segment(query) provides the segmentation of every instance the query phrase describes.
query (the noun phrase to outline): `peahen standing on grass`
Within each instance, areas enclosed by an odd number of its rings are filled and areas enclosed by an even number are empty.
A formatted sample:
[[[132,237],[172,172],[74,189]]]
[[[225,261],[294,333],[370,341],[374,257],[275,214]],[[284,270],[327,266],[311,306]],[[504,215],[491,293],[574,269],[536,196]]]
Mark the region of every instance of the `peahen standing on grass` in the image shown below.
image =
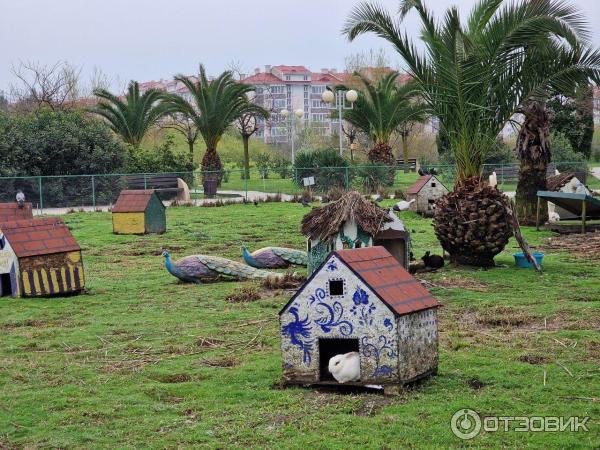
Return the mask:
[[[242,248],[242,255],[245,262],[250,266],[260,269],[267,269],[286,268],[292,265],[296,265],[307,266],[307,253],[304,251],[281,247],[265,247],[250,253],[244,245]]]
[[[216,280],[221,276],[227,276],[235,278],[249,279],[253,279],[273,277],[280,277],[284,274],[257,269],[241,263],[224,258],[206,255],[190,255],[173,262],[168,251],[164,250],[162,253],[167,271],[172,275],[185,282],[194,283],[199,283]]]

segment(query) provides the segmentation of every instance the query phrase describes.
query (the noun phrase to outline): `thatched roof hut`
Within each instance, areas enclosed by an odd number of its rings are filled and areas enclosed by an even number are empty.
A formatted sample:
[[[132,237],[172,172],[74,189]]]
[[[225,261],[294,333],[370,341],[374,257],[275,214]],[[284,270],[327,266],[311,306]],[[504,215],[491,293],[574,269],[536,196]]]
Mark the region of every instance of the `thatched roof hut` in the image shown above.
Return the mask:
[[[575,177],[575,174],[571,172],[565,172],[561,173],[547,177],[547,191],[559,191]]]
[[[314,209],[303,218],[302,223],[301,230],[303,234],[311,239],[325,242],[329,241],[336,236],[343,225],[346,221],[354,222],[365,232],[373,236],[379,232],[383,223],[391,221],[388,211],[378,206],[355,191],[351,191],[342,196],[339,200],[318,208]]]

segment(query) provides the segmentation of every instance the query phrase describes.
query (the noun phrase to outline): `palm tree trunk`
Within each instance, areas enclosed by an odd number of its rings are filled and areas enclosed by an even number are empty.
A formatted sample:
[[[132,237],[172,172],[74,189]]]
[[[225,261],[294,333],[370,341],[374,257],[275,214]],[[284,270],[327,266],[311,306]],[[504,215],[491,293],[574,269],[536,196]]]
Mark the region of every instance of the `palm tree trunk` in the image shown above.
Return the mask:
[[[402,140],[403,159],[404,161],[404,173],[409,173],[410,169],[409,166],[408,157],[409,153],[408,150],[407,135],[403,132],[401,136]]]
[[[207,148],[206,152],[202,160],[202,170],[204,193],[206,197],[212,197],[216,194],[218,185],[220,185],[222,177],[222,164],[219,156],[215,148]]]
[[[370,162],[374,163],[378,163],[384,165],[394,165],[394,159],[392,150],[390,146],[386,143],[376,143],[373,148],[369,151],[368,158]]]
[[[525,225],[535,225],[536,221],[537,199],[537,191],[547,189],[547,166],[551,159],[549,136],[548,121],[545,104],[532,100],[525,108],[525,120],[521,128],[517,141],[517,151],[520,161],[519,179],[516,194],[516,211],[519,222]],[[547,202],[543,202],[540,211],[540,220],[543,224],[547,219]]]
[[[250,173],[249,150],[249,140],[250,136],[246,134],[242,134],[243,145],[244,157],[244,179],[249,181],[250,177]]]

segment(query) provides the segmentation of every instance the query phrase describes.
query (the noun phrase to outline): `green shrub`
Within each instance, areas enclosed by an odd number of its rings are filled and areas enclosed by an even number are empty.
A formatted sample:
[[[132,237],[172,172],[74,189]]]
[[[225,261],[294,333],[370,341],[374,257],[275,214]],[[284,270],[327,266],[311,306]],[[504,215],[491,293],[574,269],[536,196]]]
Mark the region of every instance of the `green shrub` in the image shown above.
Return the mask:
[[[89,118],[80,112],[72,111],[51,111],[43,110],[35,114],[0,113],[0,153],[2,160],[0,167],[0,176],[21,176],[28,175],[37,176],[60,175],[101,174],[122,172],[125,153],[125,148],[103,122]],[[91,177],[72,177],[45,179],[43,183],[44,207],[91,204]],[[14,201],[14,192],[18,189],[22,189],[28,199],[35,201],[39,196],[38,179],[26,180],[3,180],[0,184],[0,201]],[[113,201],[121,187],[116,177],[96,177],[96,190],[97,202]]]
[[[552,159],[557,169],[561,172],[569,171],[572,172],[582,172],[587,173],[587,161],[584,154],[574,151],[569,139],[562,133],[556,132],[552,132],[550,138],[550,147],[552,154]]]
[[[371,194],[386,186],[392,186],[394,181],[395,173],[395,168],[373,163],[369,163],[358,167],[355,170],[357,178],[361,181],[362,188],[367,193]]]
[[[345,188],[351,185],[353,175],[353,171],[348,169],[349,163],[335,150],[317,150],[310,152],[302,152],[297,155],[294,167],[293,180],[298,186],[302,187],[304,178],[313,176],[315,180],[314,190],[321,192],[326,192],[334,186]]]
[[[290,177],[291,173],[291,167],[290,163],[287,159],[282,156],[277,156],[273,158],[271,166],[274,172],[278,174],[281,179],[286,179]]]
[[[254,160],[260,176],[261,178],[266,179],[268,178],[271,165],[271,156],[266,153],[260,153],[254,156]]]
[[[189,184],[193,183],[194,179],[194,166],[192,158],[189,152],[178,152],[174,151],[175,145],[175,141],[172,134],[167,134],[162,143],[153,148],[138,148],[131,146],[128,149],[128,155],[125,168],[125,171],[129,173],[176,173]]]

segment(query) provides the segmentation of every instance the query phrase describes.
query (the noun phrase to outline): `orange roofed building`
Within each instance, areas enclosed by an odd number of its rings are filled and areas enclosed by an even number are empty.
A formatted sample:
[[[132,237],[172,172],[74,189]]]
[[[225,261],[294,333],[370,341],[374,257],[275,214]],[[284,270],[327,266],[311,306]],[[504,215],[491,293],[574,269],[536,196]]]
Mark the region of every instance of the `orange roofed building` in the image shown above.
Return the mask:
[[[84,288],[85,280],[81,249],[61,218],[41,218],[30,220],[20,220],[0,223],[0,296],[27,297],[63,295],[81,292]]]

